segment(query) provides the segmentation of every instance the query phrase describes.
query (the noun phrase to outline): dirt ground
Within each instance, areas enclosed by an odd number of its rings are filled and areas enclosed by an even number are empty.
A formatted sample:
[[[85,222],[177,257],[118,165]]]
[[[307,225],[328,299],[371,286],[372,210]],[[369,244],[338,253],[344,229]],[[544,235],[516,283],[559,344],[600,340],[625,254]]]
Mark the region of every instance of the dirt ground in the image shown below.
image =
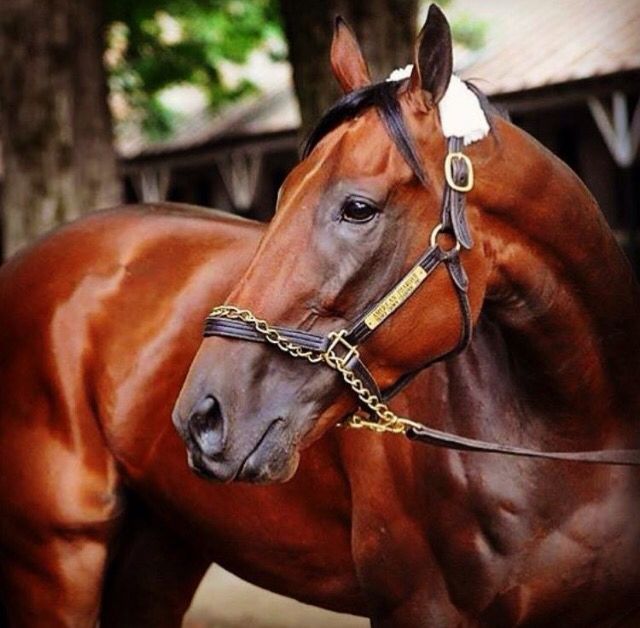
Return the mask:
[[[369,621],[349,615],[335,613],[300,603],[282,596],[271,593],[243,581],[217,566],[213,566],[207,573],[195,595],[192,605],[183,622],[183,628],[368,628]]]

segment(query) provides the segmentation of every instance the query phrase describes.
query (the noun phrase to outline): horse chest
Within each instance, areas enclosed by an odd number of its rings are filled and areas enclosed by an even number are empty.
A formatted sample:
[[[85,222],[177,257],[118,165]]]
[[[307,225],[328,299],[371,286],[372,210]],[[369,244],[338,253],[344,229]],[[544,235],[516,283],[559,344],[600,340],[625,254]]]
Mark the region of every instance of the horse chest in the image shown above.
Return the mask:
[[[581,625],[620,607],[638,581],[638,568],[631,556],[637,556],[640,538],[629,522],[636,520],[638,508],[629,497],[636,483],[628,469],[584,468],[579,474],[572,465],[486,458],[442,451],[439,463],[434,463],[431,489],[428,493],[429,515],[425,533],[451,602],[465,615],[511,626],[544,620],[549,625]]]
[[[578,473],[572,464],[549,463],[431,450],[423,467],[411,461],[407,451],[396,456],[380,455],[370,446],[367,452],[376,461],[368,467],[360,456],[360,473],[352,472],[353,504],[353,555],[361,585],[379,614],[404,613],[398,620],[416,625],[443,626],[466,624],[517,625],[543,622],[547,625],[579,626],[626,607],[638,580],[637,557],[640,539],[633,524],[639,514],[630,497],[637,489],[632,470],[584,467]]]
[[[350,504],[344,478],[336,471],[329,439],[320,441],[306,452],[298,472],[289,483],[256,487],[246,484],[220,485],[196,477],[184,463],[184,453],[173,430],[169,430],[159,440],[143,474],[131,479],[136,488],[152,498],[154,513],[183,538],[197,546],[200,553],[246,580],[268,589],[309,603],[343,612],[366,613],[366,607],[354,569],[351,551]]]

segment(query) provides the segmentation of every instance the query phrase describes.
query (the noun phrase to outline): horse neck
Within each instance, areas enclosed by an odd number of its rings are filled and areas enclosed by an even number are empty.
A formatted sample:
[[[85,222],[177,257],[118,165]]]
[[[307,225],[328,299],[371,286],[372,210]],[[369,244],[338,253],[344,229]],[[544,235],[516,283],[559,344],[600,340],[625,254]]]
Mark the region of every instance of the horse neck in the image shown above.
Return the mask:
[[[621,420],[640,418],[640,398],[635,381],[640,368],[640,294],[630,268],[593,198],[571,170],[531,138],[507,123],[501,121],[496,124],[496,148],[488,163],[478,165],[479,176],[484,169],[491,181],[478,186],[481,221],[481,244],[486,255],[493,260],[493,270],[488,281],[484,313],[500,326],[520,394],[535,401],[538,410],[550,415],[579,418],[616,417]]]

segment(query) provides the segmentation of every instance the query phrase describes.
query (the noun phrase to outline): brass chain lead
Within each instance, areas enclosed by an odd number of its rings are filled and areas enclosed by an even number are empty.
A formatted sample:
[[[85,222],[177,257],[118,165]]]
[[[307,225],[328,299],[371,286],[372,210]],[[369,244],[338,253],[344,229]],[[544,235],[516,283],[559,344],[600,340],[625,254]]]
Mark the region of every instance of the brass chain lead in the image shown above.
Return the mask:
[[[380,433],[388,432],[398,434],[403,434],[411,427],[421,427],[418,423],[397,415],[382,401],[368,389],[346,364],[346,360],[335,352],[334,347],[340,343],[349,348],[349,354],[353,355],[357,350],[344,340],[343,332],[333,332],[328,336],[333,341],[328,349],[322,352],[305,349],[293,342],[285,339],[277,330],[264,320],[256,317],[253,313],[248,310],[229,305],[222,305],[213,309],[208,316],[215,317],[240,320],[253,326],[255,330],[263,336],[267,342],[293,357],[304,359],[315,364],[323,362],[341,375],[344,381],[353,391],[361,402],[378,417],[378,421],[372,421],[355,413],[340,425],[356,429],[367,429]]]

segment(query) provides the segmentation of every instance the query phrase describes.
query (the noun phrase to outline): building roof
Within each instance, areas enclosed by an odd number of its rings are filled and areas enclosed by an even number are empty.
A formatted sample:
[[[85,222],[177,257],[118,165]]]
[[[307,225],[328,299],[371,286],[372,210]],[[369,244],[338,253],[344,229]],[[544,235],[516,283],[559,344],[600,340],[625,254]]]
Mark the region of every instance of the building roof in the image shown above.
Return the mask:
[[[120,155],[126,157],[159,155],[171,151],[178,151],[216,142],[242,137],[262,135],[296,130],[300,124],[300,115],[297,100],[288,80],[284,85],[269,92],[264,92],[234,105],[229,106],[214,114],[206,110],[190,116],[179,123],[172,137],[161,141],[149,142],[139,135],[125,137],[118,141]]]
[[[518,0],[516,5],[513,0],[453,0],[447,12],[452,20],[467,16],[484,24],[486,45],[477,51],[456,50],[456,70],[464,79],[472,79],[487,95],[500,98],[582,80],[608,76],[631,70],[640,70],[640,0]],[[208,145],[232,138],[248,138],[276,132],[296,131],[300,124],[300,114],[289,74],[278,72],[278,79],[269,91],[214,115],[205,111],[179,125],[173,137],[162,142],[147,143],[140,139],[127,143],[121,142],[121,154],[130,158],[151,156]]]
[[[464,13],[487,24],[486,45],[472,62],[461,72],[464,77],[480,79],[482,88],[488,95],[507,94],[583,79],[607,75],[640,68],[640,1],[633,0],[518,0],[517,5],[511,0],[453,0],[453,16]]]

